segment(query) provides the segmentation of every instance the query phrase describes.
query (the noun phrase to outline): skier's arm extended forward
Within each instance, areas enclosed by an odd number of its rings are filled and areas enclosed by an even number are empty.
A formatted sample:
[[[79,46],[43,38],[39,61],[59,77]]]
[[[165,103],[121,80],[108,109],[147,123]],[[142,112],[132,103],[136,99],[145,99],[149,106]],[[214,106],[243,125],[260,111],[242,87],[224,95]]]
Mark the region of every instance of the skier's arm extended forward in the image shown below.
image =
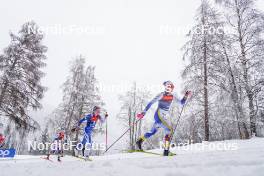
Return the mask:
[[[151,100],[143,111],[144,112],[142,112],[136,116],[139,118],[143,118],[146,113],[154,103],[155,103],[159,100],[161,99],[162,95],[162,93],[158,94],[153,100]]]
[[[88,118],[90,118],[90,116],[88,117],[89,116],[85,116],[85,117],[79,120],[77,126],[76,124],[76,128],[75,126],[71,131],[73,132],[80,129],[80,125],[84,122],[88,120]]]
[[[78,126],[79,128],[80,126],[83,122],[87,120],[87,116],[85,116],[85,117],[80,120],[79,119]]]
[[[161,99],[162,95],[163,94],[158,94],[154,99],[150,101],[144,110],[143,113],[145,113],[149,110],[151,106],[159,100]]]

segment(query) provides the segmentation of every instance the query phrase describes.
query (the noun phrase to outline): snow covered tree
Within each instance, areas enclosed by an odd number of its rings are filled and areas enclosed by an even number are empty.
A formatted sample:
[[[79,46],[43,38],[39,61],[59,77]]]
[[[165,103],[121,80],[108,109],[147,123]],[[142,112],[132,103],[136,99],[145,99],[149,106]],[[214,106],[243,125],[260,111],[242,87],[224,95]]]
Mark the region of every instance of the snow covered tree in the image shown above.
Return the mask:
[[[43,38],[44,36],[42,32],[38,30],[36,23],[32,21],[24,24],[17,35],[13,33],[10,34],[11,40],[9,45],[0,56],[0,114],[2,119],[6,118],[6,128],[5,133],[7,137],[7,146],[16,148],[18,152],[22,151],[24,145],[24,141],[30,131],[37,129],[40,129],[38,123],[29,116],[29,111],[33,110],[37,110],[41,108],[40,100],[43,98],[46,88],[41,84],[41,79],[43,78],[44,74],[41,69],[45,66],[45,61],[46,57],[47,47],[42,44]],[[37,30],[29,30],[33,28]]]
[[[94,106],[103,106],[104,104],[99,93],[98,83],[95,77],[95,67],[91,66],[85,67],[85,59],[82,55],[72,61],[70,69],[70,73],[63,85],[63,101],[50,117],[50,119],[54,122],[57,129],[61,130],[65,130],[66,134],[66,138],[73,137],[75,141],[78,141],[79,135],[79,131],[76,131],[75,136],[71,133],[71,129],[75,127],[80,119],[84,117],[86,114],[91,113]]]
[[[216,61],[215,55],[217,54],[217,42],[218,44],[217,30],[221,25],[220,19],[219,15],[214,8],[212,8],[207,0],[203,0],[201,5],[198,10],[198,13],[196,17],[197,24],[193,28],[189,35],[190,40],[186,43],[184,47],[185,53],[184,57],[188,57],[190,62],[190,63],[184,70],[182,75],[185,81],[186,90],[193,90],[194,96],[191,102],[201,107],[197,109],[200,113],[198,114],[203,117],[204,121],[204,140],[209,141],[209,115],[210,117],[209,110],[210,106],[209,97],[210,92],[213,88],[214,79],[217,75],[214,69],[214,64]],[[203,108],[203,110],[200,109]]]
[[[191,101],[192,107],[187,115],[186,121],[184,123],[186,128],[194,127],[199,129],[189,129],[199,135],[191,134],[196,137],[196,141],[199,141],[201,132],[199,132],[200,122],[197,118],[210,116],[209,127],[211,140],[228,139],[236,138],[237,134],[241,139],[250,138],[249,128],[251,133],[256,133],[256,126],[260,120],[263,102],[261,96],[263,93],[263,43],[263,19],[263,14],[254,8],[254,0],[230,0],[232,1],[219,0],[224,4],[221,10],[225,13],[226,19],[211,7],[207,1],[202,1],[197,20],[198,23],[189,35],[192,39],[184,46],[185,52],[184,57],[188,57],[190,62],[184,70],[183,75],[185,79],[185,86],[189,89],[194,90],[194,95]],[[189,136],[191,132],[187,133],[182,133],[181,136]],[[210,33],[210,29],[213,29],[214,33]],[[195,120],[197,125],[192,125]]]
[[[35,22],[28,22],[23,25],[21,30],[19,32],[19,36],[12,33],[10,34],[11,42],[9,46],[4,50],[4,54],[0,55],[0,81],[1,85],[0,90],[0,109],[1,115],[6,116],[18,125],[25,128],[30,127],[34,128],[34,121],[30,118],[27,111],[31,109],[36,110],[42,107],[40,101],[43,97],[46,88],[41,85],[41,78],[45,75],[40,69],[45,66],[44,60],[46,59],[46,55],[47,47],[42,44],[43,34],[38,32],[38,30],[34,31],[28,30],[32,27],[38,28]]]
[[[63,85],[63,94],[64,92],[63,98],[63,102],[61,106],[62,107],[62,111],[65,113],[63,118],[65,119],[65,123],[64,126],[66,130],[66,134],[68,135],[69,134],[71,129],[77,122],[80,118],[78,110],[82,104],[81,100],[84,82],[84,71],[85,67],[84,62],[85,64],[85,60],[82,56],[73,61],[71,65],[70,71],[70,75],[68,77],[66,81]]]
[[[217,111],[223,113],[221,114],[226,114],[226,110],[228,109],[229,114],[225,120],[232,121],[232,116],[236,117],[235,121],[237,122],[238,132],[241,139],[248,138],[249,134],[247,124],[247,120],[243,106],[245,100],[240,82],[241,78],[239,71],[238,72],[239,68],[237,64],[235,54],[236,50],[232,46],[232,38],[224,32],[219,36],[219,44],[218,61],[217,65],[220,69],[222,77],[216,81],[219,88],[220,97],[217,102],[222,102],[218,108],[223,110]],[[221,96],[227,97],[224,101]],[[225,125],[228,123],[222,123]],[[225,27],[227,26],[222,26]]]
[[[264,13],[256,9],[255,4],[256,0],[215,0],[219,3],[222,3],[226,10],[227,22],[230,28],[230,32],[229,37],[231,38],[232,46],[235,50],[234,55],[238,68],[238,72],[242,78],[239,83],[245,94],[247,98],[249,116],[250,126],[250,130],[251,134],[256,134],[256,120],[258,112],[258,100],[259,94],[263,89],[263,66],[264,49],[263,51],[264,41],[263,37],[264,31],[263,25],[264,23]]]
[[[143,125],[141,120],[137,124],[136,121],[137,121],[136,117],[137,113],[141,112],[145,107],[149,98],[150,98],[150,93],[147,91],[142,90],[137,88],[137,84],[133,82],[133,87],[123,95],[118,96],[121,103],[121,109],[119,115],[118,113],[118,118],[122,121],[124,122],[124,126],[127,128],[131,127],[129,131],[129,140],[128,145],[130,149],[135,149],[135,145],[136,141],[142,134],[141,135]]]

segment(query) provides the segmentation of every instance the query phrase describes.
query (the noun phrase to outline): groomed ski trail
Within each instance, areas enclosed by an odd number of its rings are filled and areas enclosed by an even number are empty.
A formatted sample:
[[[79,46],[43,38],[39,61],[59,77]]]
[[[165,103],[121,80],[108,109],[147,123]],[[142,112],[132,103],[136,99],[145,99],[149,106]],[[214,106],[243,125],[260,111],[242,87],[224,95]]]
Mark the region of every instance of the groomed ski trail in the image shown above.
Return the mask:
[[[84,175],[105,176],[134,176],[138,175],[155,176],[216,176],[262,176],[264,172],[264,138],[255,138],[248,140],[236,140],[224,141],[229,144],[233,143],[237,144],[238,150],[221,151],[199,150],[186,151],[181,149],[171,150],[178,155],[171,157],[166,157],[151,155],[144,153],[123,153],[101,156],[97,156],[91,157],[93,161],[89,162],[84,162],[77,158],[67,156],[62,158],[62,163],[56,162],[56,156],[51,157],[55,162],[51,162],[38,158],[42,156],[18,156],[13,160],[0,160],[0,166],[1,176],[12,176],[16,175],[25,176],[29,175],[48,176],[55,176],[59,175],[68,176]],[[161,150],[151,150],[155,152],[163,153]],[[210,142],[216,144],[222,142]],[[196,146],[202,144],[195,144],[192,146]]]

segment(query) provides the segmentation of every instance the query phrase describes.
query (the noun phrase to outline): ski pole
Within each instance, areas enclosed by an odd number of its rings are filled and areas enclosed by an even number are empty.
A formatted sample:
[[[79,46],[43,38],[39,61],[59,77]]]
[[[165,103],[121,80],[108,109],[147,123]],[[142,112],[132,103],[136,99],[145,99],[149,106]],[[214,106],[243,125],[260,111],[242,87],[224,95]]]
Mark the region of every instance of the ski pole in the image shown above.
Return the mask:
[[[106,142],[106,148],[108,148],[108,127],[107,118],[106,120],[106,140],[105,138]]]
[[[105,154],[111,147],[112,149],[112,145],[113,146],[127,133],[133,126],[137,124],[137,122],[138,122],[142,119],[138,119],[135,123],[134,121],[134,125],[133,123],[122,135],[118,138],[107,148],[103,154]]]
[[[169,144],[170,144],[174,136],[176,129],[178,125],[183,112],[185,107],[187,103],[187,100],[189,99],[187,99],[185,104],[183,106],[179,115],[179,117],[177,121],[173,130],[172,135],[170,139]]]

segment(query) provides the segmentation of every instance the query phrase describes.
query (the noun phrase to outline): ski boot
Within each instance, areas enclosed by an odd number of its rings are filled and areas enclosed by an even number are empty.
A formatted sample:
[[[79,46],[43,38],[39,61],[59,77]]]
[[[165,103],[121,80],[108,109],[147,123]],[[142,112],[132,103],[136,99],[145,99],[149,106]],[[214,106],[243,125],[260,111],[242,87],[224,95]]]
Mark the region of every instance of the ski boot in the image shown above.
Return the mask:
[[[85,147],[83,147],[82,150],[82,157],[85,157]]]
[[[144,137],[139,138],[136,142],[136,144],[138,148],[138,150],[142,151],[143,149],[142,148],[142,144],[144,141]]]
[[[166,150],[166,148],[163,153],[163,156],[169,156],[169,152],[170,154],[169,150]]]
[[[170,135],[166,135],[165,138],[165,144],[164,149],[163,156],[169,156],[170,151],[169,153],[170,143]]]
[[[60,154],[57,159],[58,162],[61,162],[61,159]]]
[[[46,159],[49,160],[50,158],[50,154],[47,154],[47,155]]]

